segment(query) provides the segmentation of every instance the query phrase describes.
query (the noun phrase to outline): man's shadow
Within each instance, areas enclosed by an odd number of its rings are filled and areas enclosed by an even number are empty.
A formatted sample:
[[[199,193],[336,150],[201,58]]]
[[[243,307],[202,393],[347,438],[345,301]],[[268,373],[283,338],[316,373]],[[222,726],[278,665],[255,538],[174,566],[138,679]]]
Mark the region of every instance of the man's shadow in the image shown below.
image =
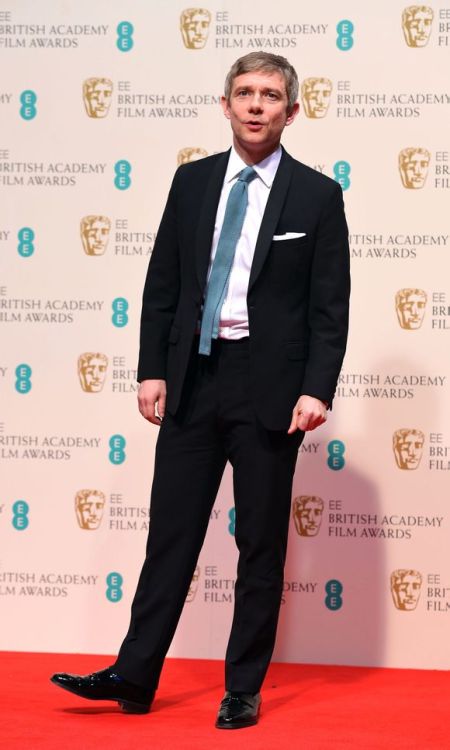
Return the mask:
[[[300,455],[294,480],[293,499],[306,495],[322,497],[324,505],[320,530],[313,536],[302,536],[292,514],[285,578],[285,602],[281,611],[274,661],[370,667],[389,666],[385,659],[389,634],[387,630],[393,601],[390,589],[391,560],[400,551],[405,564],[416,557],[420,538],[396,538],[380,537],[376,531],[383,516],[415,514],[414,493],[429,490],[430,476],[426,466],[427,438],[423,451],[421,463],[416,470],[400,470],[393,452],[393,434],[400,428],[422,429],[427,436],[433,430],[437,411],[437,394],[435,389],[418,386],[413,395],[380,400],[364,399],[355,402],[342,398],[336,400],[329,423],[318,431],[307,434],[304,445],[321,440],[317,453]],[[384,375],[430,374],[425,361],[406,359],[400,352],[399,356],[368,364],[364,371]],[[337,438],[345,442],[345,466],[336,472],[327,467],[329,442]],[[368,669],[329,674],[327,679],[362,679]],[[329,581],[340,581],[342,606],[327,595],[330,589],[338,591],[340,586]],[[391,645],[399,641],[399,634],[395,631]]]

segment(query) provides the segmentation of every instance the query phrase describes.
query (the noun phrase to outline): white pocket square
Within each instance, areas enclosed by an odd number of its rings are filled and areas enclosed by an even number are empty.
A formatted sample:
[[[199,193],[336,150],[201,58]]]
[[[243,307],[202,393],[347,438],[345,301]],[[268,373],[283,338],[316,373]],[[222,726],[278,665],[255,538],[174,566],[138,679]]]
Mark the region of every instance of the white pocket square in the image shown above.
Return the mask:
[[[290,232],[288,232],[282,235],[274,235],[273,237],[273,241],[280,241],[294,239],[300,238],[306,236],[306,233]]]

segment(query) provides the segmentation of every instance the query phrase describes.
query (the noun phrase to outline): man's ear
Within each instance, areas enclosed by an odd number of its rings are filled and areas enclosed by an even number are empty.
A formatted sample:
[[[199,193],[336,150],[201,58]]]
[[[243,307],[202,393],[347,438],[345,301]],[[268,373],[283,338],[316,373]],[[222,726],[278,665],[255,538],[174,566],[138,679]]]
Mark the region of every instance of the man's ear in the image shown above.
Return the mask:
[[[286,122],[286,126],[291,124],[295,119],[299,112],[300,106],[298,102],[296,102],[293,106],[291,110],[288,110],[288,112]]]
[[[231,113],[230,115],[229,103],[225,96],[221,96],[221,103],[220,101],[225,117],[229,118],[230,120]]]

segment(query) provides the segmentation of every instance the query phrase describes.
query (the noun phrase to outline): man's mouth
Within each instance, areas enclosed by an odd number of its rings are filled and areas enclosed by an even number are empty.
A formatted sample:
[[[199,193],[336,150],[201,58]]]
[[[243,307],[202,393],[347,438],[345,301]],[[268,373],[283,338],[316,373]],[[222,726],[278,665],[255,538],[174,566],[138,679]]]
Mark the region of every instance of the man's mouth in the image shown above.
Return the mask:
[[[260,121],[255,120],[245,121],[246,126],[251,130],[258,131],[256,130],[261,130],[264,125],[265,124]]]

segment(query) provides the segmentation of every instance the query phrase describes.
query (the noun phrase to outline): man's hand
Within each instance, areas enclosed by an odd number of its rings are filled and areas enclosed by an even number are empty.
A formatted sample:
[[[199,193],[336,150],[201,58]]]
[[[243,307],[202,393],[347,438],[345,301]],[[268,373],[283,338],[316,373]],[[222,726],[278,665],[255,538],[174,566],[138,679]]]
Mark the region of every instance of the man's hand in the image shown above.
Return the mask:
[[[166,380],[149,379],[141,382],[138,391],[138,404],[139,410],[143,417],[155,425],[160,426],[165,413],[166,397]]]
[[[288,434],[292,434],[298,429],[304,431],[312,431],[325,422],[327,418],[326,408],[326,404],[319,399],[305,395],[301,395],[293,410],[291,424],[288,430]]]

